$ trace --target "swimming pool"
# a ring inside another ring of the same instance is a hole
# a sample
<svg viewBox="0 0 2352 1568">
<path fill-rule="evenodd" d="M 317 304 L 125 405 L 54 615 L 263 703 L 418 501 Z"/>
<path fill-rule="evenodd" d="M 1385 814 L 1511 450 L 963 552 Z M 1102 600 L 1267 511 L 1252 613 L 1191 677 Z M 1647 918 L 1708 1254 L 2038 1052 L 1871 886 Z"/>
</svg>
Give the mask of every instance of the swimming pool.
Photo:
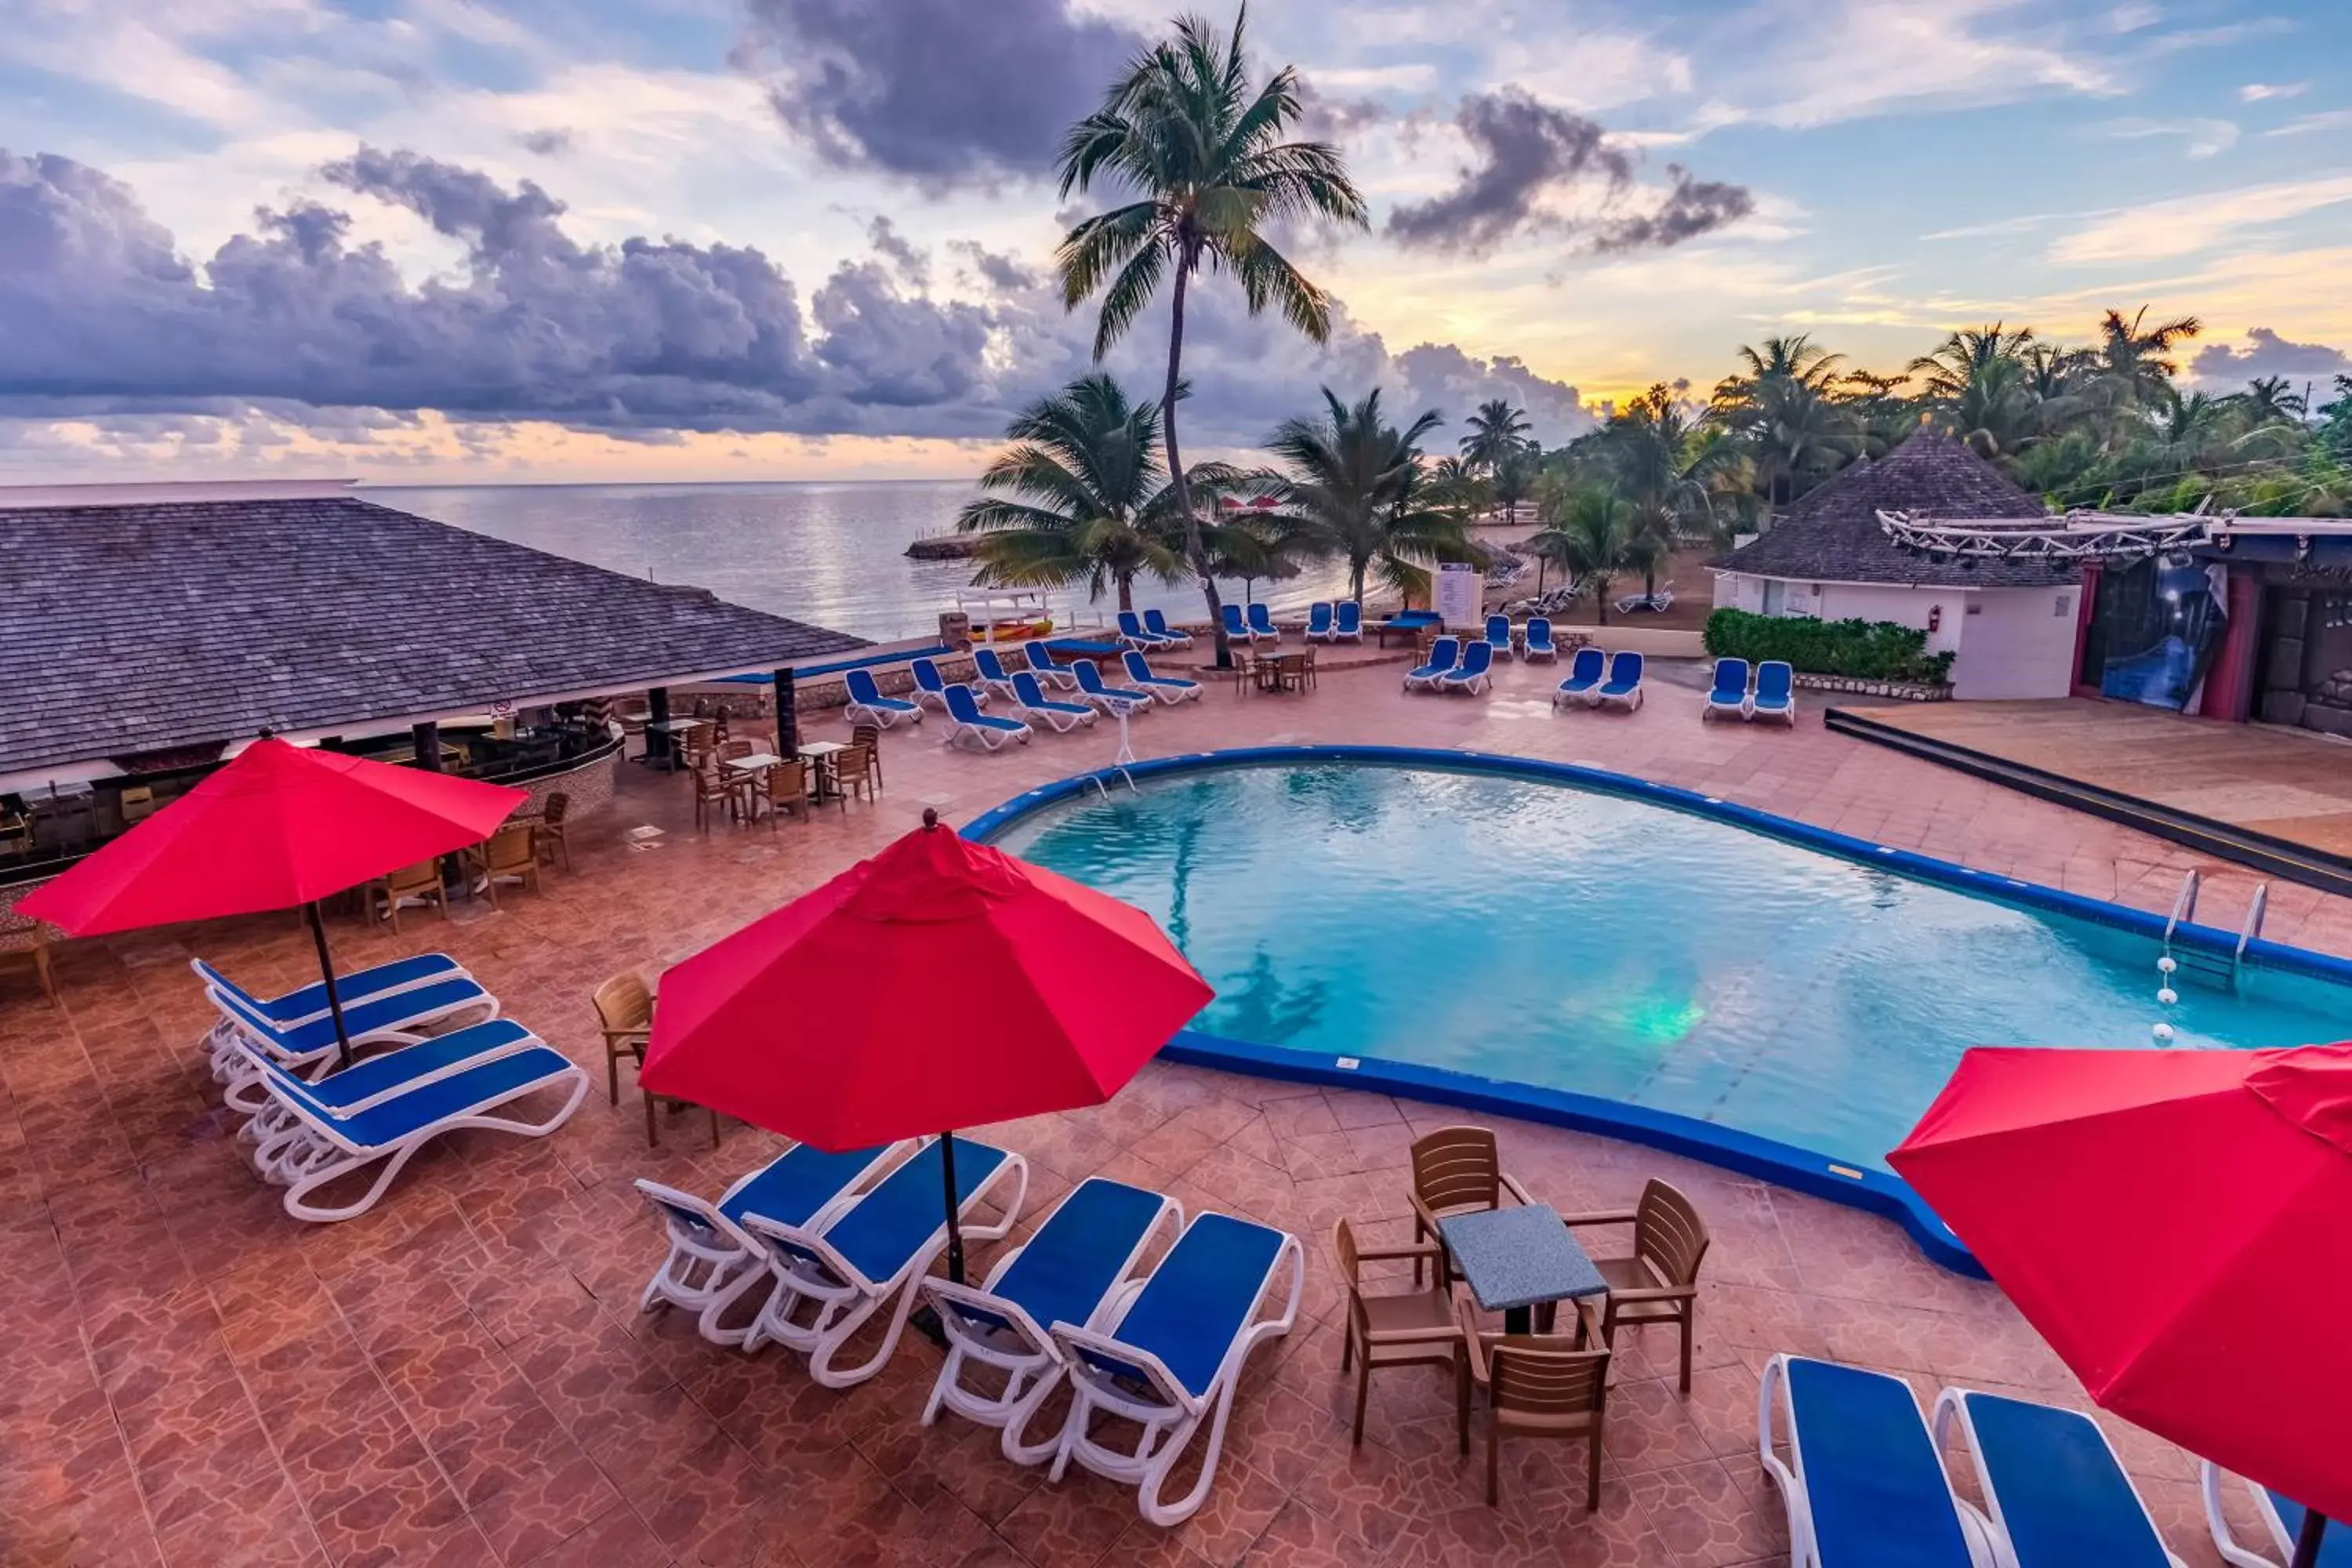
<svg viewBox="0 0 2352 1568">
<path fill-rule="evenodd" d="M 1477 771 L 1365 759 L 1211 766 L 1191 758 L 1104 795 L 1089 785 L 1050 803 L 1021 802 L 975 829 L 1010 850 L 1139 905 L 1157 917 L 1219 994 L 1195 1028 L 1261 1046 L 1406 1063 L 1588 1095 L 1712 1123 L 1876 1169 L 1974 1044 L 2146 1047 L 2159 1017 L 2173 1024 L 2178 1048 L 2295 1045 L 2352 1034 L 2352 989 L 2317 975 L 2250 968 L 2234 994 L 2221 981 L 2184 980 L 2177 1005 L 2158 1005 L 2156 941 L 2130 930 L 1948 888 L 1688 812 L 1557 781 L 1567 771 L 1495 759 Z"/>
</svg>

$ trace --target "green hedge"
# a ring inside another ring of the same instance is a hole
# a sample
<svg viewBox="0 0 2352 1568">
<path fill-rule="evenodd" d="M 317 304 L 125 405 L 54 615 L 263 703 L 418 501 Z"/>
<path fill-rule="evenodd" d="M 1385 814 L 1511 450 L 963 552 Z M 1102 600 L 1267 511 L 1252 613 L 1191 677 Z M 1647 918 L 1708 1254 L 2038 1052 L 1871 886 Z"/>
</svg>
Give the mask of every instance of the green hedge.
<svg viewBox="0 0 2352 1568">
<path fill-rule="evenodd" d="M 1927 653 L 1925 631 L 1895 623 L 1769 616 L 1721 607 L 1711 614 L 1704 630 L 1704 645 L 1711 656 L 1787 661 L 1798 671 L 1860 679 L 1937 684 L 1948 682 L 1953 652 Z"/>
</svg>

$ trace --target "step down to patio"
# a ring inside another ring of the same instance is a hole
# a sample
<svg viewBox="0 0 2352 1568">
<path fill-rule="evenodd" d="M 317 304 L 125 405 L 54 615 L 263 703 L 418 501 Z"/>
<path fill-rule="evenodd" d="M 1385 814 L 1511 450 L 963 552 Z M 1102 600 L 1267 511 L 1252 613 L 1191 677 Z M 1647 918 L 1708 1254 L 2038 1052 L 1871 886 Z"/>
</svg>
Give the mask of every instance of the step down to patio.
<svg viewBox="0 0 2352 1568">
<path fill-rule="evenodd" d="M 1874 721 L 1863 710 L 1832 707 L 1824 713 L 1825 727 L 2122 824 L 2210 855 L 2335 894 L 2352 897 L 2352 858 L 2332 855 L 2255 831 L 2195 815 Z"/>
</svg>

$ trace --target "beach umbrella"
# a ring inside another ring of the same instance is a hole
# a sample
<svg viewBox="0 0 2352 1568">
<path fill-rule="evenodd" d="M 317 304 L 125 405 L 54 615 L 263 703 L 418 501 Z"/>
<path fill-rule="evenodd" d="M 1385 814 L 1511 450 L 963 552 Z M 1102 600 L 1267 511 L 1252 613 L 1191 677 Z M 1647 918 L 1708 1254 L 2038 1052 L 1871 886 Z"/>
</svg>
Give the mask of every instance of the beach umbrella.
<svg viewBox="0 0 2352 1568">
<path fill-rule="evenodd" d="M 942 826 L 928 808 L 921 826 L 825 884 L 666 971 L 639 1080 L 646 1092 L 688 1100 L 833 1152 L 932 1132 L 943 1135 L 950 1277 L 965 1279 L 955 1195 L 952 1130 L 1104 1102 L 1213 994 L 1146 913 Z"/>
<path fill-rule="evenodd" d="M 524 790 L 312 749 L 265 737 L 173 802 L 19 901 L 16 909 L 79 937 L 300 906 L 307 913 L 344 1064 L 351 1054 L 318 900 L 408 865 L 483 840 L 529 795 Z"/>
<path fill-rule="evenodd" d="M 2297 1564 L 2315 1563 L 2328 1518 L 2352 1519 L 2352 1350 L 2347 1350 L 2347 1304 L 2352 1301 L 2352 1043 L 2261 1051 L 1972 1049 L 1891 1162 L 1957 1234 L 2101 1405 L 2305 1507 Z"/>
</svg>

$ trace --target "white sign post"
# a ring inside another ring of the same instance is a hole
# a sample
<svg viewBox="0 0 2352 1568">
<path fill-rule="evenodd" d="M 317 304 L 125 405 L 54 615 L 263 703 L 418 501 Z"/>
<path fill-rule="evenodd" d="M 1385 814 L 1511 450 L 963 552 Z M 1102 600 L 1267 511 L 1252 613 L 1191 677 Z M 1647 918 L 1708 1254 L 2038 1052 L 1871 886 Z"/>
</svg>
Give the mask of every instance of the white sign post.
<svg viewBox="0 0 2352 1568">
<path fill-rule="evenodd" d="M 1484 627 L 1484 573 L 1473 565 L 1449 563 L 1440 566 L 1435 578 L 1434 607 L 1448 630 L 1475 631 Z"/>
</svg>

